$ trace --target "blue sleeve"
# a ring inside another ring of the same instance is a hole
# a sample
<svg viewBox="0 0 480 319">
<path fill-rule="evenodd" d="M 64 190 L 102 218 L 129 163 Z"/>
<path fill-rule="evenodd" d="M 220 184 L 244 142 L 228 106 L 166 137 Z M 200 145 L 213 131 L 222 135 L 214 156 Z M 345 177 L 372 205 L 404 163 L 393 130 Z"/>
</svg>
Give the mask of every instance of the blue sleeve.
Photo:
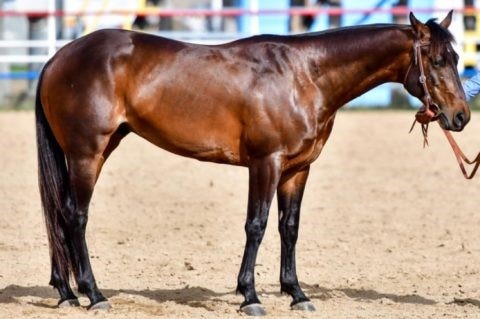
<svg viewBox="0 0 480 319">
<path fill-rule="evenodd" d="M 467 100 L 468 101 L 480 93 L 480 72 L 479 72 L 471 78 L 466 81 L 463 86 L 464 90 Z"/>
</svg>

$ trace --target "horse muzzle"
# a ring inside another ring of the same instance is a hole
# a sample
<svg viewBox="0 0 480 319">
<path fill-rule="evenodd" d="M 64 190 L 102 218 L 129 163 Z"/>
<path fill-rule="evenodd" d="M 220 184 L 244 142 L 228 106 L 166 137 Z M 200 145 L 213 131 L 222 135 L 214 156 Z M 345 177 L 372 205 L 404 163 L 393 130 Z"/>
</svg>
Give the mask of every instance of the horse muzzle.
<svg viewBox="0 0 480 319">
<path fill-rule="evenodd" d="M 438 117 L 440 126 L 445 130 L 456 131 L 462 131 L 463 129 L 469 121 L 470 120 L 470 116 L 463 111 L 456 112 L 450 119 L 445 113 L 441 113 Z"/>
<path fill-rule="evenodd" d="M 426 125 L 431 122 L 438 120 L 440 125 L 442 129 L 446 130 L 455 131 L 461 131 L 466 125 L 470 119 L 469 113 L 464 112 L 463 110 L 456 113 L 450 118 L 443 112 L 440 109 L 436 104 L 431 104 L 427 107 L 423 105 L 418 111 L 415 116 L 417 122 L 421 124 Z"/>
</svg>

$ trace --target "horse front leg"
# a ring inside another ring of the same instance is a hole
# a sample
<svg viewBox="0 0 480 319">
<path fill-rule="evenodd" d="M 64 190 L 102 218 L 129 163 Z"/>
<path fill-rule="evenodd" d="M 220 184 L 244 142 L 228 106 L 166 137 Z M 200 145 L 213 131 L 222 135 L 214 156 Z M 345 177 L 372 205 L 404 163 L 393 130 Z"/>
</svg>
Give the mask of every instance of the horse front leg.
<svg viewBox="0 0 480 319">
<path fill-rule="evenodd" d="M 279 231 L 281 239 L 281 269 L 280 273 L 281 293 L 287 293 L 292 296 L 293 300 L 291 304 L 292 309 L 296 310 L 315 311 L 315 308 L 299 286 L 296 270 L 295 248 L 298 236 L 300 213 L 301 204 L 305 187 L 309 172 L 309 166 L 300 171 L 292 174 L 287 177 L 283 177 L 277 190 L 277 195 L 279 214 Z"/>
<path fill-rule="evenodd" d="M 242 293 L 245 299 L 241 305 L 241 310 L 248 315 L 257 316 L 265 315 L 266 313 L 259 300 L 255 289 L 254 270 L 258 249 L 262 241 L 267 223 L 268 214 L 272 199 L 279 181 L 281 163 L 278 157 L 271 156 L 263 159 L 253 161 L 249 168 L 249 188 L 247 218 L 245 226 L 246 238 L 246 242 L 245 249 L 238 279 L 237 292 Z"/>
</svg>

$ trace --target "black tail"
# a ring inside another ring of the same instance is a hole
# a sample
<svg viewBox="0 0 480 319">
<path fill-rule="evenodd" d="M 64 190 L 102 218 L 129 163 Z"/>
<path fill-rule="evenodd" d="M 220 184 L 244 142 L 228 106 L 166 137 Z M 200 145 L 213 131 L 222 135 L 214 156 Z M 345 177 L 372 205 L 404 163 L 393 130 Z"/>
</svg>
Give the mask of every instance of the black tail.
<svg viewBox="0 0 480 319">
<path fill-rule="evenodd" d="M 68 245 L 65 237 L 65 220 L 63 216 L 67 203 L 67 199 L 70 194 L 67 167 L 64 153 L 53 134 L 45 116 L 40 96 L 43 75 L 46 65 L 39 78 L 36 95 L 36 103 L 35 108 L 38 158 L 38 170 L 39 186 L 43 211 L 45 219 L 50 248 L 51 259 L 57 270 L 60 278 L 68 282 L 69 274 L 73 271 Z"/>
</svg>

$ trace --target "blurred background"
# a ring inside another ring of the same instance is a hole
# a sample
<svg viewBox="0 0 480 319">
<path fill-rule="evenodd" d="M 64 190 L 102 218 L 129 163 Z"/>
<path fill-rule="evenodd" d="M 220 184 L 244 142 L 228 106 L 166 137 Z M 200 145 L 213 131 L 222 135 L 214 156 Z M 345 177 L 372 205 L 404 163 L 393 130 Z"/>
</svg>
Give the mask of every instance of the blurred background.
<svg viewBox="0 0 480 319">
<path fill-rule="evenodd" d="M 70 41 L 100 28 L 120 28 L 137 30 L 186 41 L 207 44 L 216 44 L 261 33 L 288 34 L 324 30 L 335 27 L 376 23 L 396 23 L 407 24 L 410 10 L 423 22 L 431 18 L 443 19 L 449 10 L 455 10 L 454 20 L 450 28 L 457 41 L 456 49 L 460 56 L 459 71 L 464 79 L 474 75 L 480 65 L 480 0 L 261 0 L 0 0 L 0 109 L 32 109 L 37 78 L 44 63 L 61 47 Z M 404 108 L 419 107 L 419 102 L 405 95 L 402 85 L 389 83 L 381 86 L 350 102 L 348 107 L 389 107 Z M 480 102 L 475 100 L 471 103 L 473 108 L 478 108 Z"/>
</svg>

